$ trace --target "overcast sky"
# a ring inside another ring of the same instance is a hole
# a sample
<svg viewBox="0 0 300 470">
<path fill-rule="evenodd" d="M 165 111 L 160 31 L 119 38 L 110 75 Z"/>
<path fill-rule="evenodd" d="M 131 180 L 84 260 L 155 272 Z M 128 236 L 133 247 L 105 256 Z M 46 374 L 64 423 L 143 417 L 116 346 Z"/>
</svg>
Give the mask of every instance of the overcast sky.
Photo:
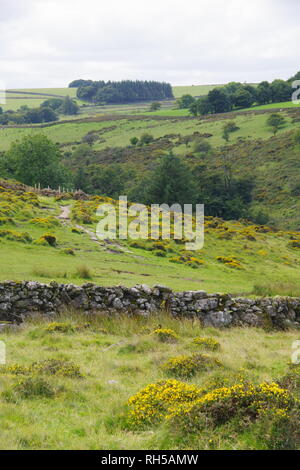
<svg viewBox="0 0 300 470">
<path fill-rule="evenodd" d="M 74 79 L 81 78 L 109 80 L 132 79 L 147 79 L 164 80 L 176 85 L 223 83 L 234 80 L 239 81 L 257 82 L 265 79 L 288 78 L 300 69 L 298 47 L 300 36 L 300 0 L 294 0 L 88 0 L 0 0 L 0 80 L 5 83 L 7 88 L 44 87 L 64 87 Z"/>
</svg>

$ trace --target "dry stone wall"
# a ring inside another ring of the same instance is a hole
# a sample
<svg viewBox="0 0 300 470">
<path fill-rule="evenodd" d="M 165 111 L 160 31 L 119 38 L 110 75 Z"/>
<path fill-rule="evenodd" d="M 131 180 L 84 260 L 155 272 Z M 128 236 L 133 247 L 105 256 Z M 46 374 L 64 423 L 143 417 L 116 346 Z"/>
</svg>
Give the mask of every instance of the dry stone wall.
<svg viewBox="0 0 300 470">
<path fill-rule="evenodd" d="M 6 321 L 21 322 L 28 316 L 38 312 L 45 315 L 55 315 L 66 308 L 70 308 L 92 314 L 99 312 L 117 312 L 129 314 L 149 315 L 162 310 L 167 310 L 174 316 L 196 317 L 200 319 L 204 326 L 226 327 L 235 326 L 245 326 L 287 328 L 300 328 L 300 298 L 279 297 L 254 299 L 237 298 L 227 294 L 208 294 L 203 291 L 196 291 L 174 292 L 165 286 L 157 285 L 151 288 L 146 285 L 138 285 L 134 287 L 125 287 L 121 286 L 105 287 L 89 283 L 79 286 L 68 284 L 60 284 L 53 282 L 46 284 L 33 281 L 14 282 L 8 281 L 0 283 L 0 321 Z"/>
</svg>

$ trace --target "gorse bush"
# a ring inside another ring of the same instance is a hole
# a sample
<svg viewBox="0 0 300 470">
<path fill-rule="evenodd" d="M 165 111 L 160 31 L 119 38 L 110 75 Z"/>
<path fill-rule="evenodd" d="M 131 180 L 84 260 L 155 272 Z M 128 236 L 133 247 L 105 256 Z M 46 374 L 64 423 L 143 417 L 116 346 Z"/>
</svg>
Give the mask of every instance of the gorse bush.
<svg viewBox="0 0 300 470">
<path fill-rule="evenodd" d="M 215 351 L 220 350 L 220 343 L 216 340 L 214 338 L 206 337 L 197 337 L 193 339 L 192 344 L 197 346 L 200 348 L 206 349 L 208 350 Z"/>
<path fill-rule="evenodd" d="M 169 343 L 173 343 L 178 341 L 178 335 L 172 329 L 168 329 L 158 328 L 152 332 L 152 336 L 153 335 L 161 342 Z"/>
<path fill-rule="evenodd" d="M 175 357 L 170 359 L 162 365 L 162 370 L 168 374 L 177 377 L 186 377 L 186 378 L 194 376 L 198 372 L 209 370 L 215 367 L 219 367 L 223 364 L 217 359 L 209 356 L 205 354 L 194 354 L 190 356 L 184 355 Z"/>
<path fill-rule="evenodd" d="M 26 232 L 20 232 L 9 230 L 0 230 L 0 238 L 4 238 L 8 240 L 21 242 L 22 243 L 31 243 L 32 241 L 32 239 L 30 235 Z"/>
<path fill-rule="evenodd" d="M 229 257 L 219 256 L 218 258 L 217 256 L 217 261 L 224 264 L 229 267 L 238 269 L 242 269 L 241 262 L 234 257 Z"/>
<path fill-rule="evenodd" d="M 202 395 L 203 391 L 194 385 L 190 385 L 174 380 L 162 380 L 155 384 L 151 384 L 147 386 L 135 395 L 130 398 L 128 402 L 131 409 L 129 413 L 129 421 L 132 426 L 135 427 L 143 426 L 156 423 L 165 418 L 169 413 L 169 409 L 173 406 L 179 405 L 181 403 L 193 402 Z"/>
<path fill-rule="evenodd" d="M 17 364 L 7 365 L 0 367 L 0 374 L 23 375 L 37 375 L 41 374 L 62 376 L 66 377 L 75 378 L 81 378 L 82 376 L 79 366 L 78 366 L 72 362 L 62 360 L 54 359 L 47 359 L 47 360 L 35 362 L 28 366 L 24 366 Z"/>
<path fill-rule="evenodd" d="M 294 248 L 299 249 L 300 247 L 300 240 L 292 240 L 288 242 L 288 247 L 290 248 Z"/>
<path fill-rule="evenodd" d="M 64 254 L 68 255 L 75 256 L 75 251 L 73 249 L 69 248 L 66 248 L 61 251 Z"/>
<path fill-rule="evenodd" d="M 43 227 L 54 227 L 59 225 L 59 221 L 53 217 L 47 217 L 45 218 L 35 218 L 31 220 L 30 221 L 31 224 L 37 225 Z"/>
<path fill-rule="evenodd" d="M 15 224 L 14 219 L 11 217 L 1 217 L 0 215 L 0 225 L 13 224 Z"/>
<path fill-rule="evenodd" d="M 70 323 L 63 323 L 55 322 L 51 322 L 46 326 L 45 331 L 50 333 L 55 332 L 69 333 L 75 331 L 76 327 Z"/>
<path fill-rule="evenodd" d="M 196 432 L 202 429 L 205 419 L 207 417 L 213 426 L 219 425 L 231 420 L 238 415 L 242 418 L 256 419 L 259 416 L 271 410 L 275 415 L 282 416 L 286 416 L 287 412 L 294 406 L 295 401 L 289 391 L 281 388 L 277 383 L 263 383 L 257 386 L 250 384 L 240 384 L 229 387 L 225 387 L 213 390 L 191 403 L 180 405 L 171 409 L 168 418 L 172 421 L 175 426 L 180 428 L 183 432 Z"/>
<path fill-rule="evenodd" d="M 170 260 L 170 261 L 175 263 L 184 264 L 193 268 L 196 268 L 204 264 L 204 261 L 194 256 L 186 255 L 188 254 L 183 254 L 183 255 L 171 257 Z"/>
<path fill-rule="evenodd" d="M 48 245 L 52 247 L 54 247 L 57 245 L 57 241 L 56 236 L 50 233 L 46 233 L 40 237 L 36 242 L 36 244 L 47 246 Z"/>
<path fill-rule="evenodd" d="M 95 216 L 97 208 L 100 202 L 100 198 L 95 198 L 92 200 L 85 201 L 81 200 L 76 201 L 72 208 L 71 212 L 71 216 L 72 220 L 78 223 L 88 224 L 92 224 L 98 220 Z M 101 201 L 104 202 L 106 201 Z"/>
<path fill-rule="evenodd" d="M 7 375 L 5 374 L 14 375 L 27 375 L 31 373 L 30 367 L 21 365 L 19 364 L 10 364 L 12 365 L 8 365 L 0 366 L 0 374 L 2 374 Z"/>
</svg>

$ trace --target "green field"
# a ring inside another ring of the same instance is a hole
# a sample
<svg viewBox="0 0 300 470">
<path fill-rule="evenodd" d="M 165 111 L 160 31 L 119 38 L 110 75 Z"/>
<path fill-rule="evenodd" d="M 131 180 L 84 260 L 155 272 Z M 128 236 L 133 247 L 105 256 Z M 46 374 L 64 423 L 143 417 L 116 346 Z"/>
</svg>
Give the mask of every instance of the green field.
<svg viewBox="0 0 300 470">
<path fill-rule="evenodd" d="M 30 134 L 43 133 L 56 142 L 63 144 L 77 142 L 87 133 L 92 130 L 99 131 L 104 128 L 108 128 L 104 135 L 105 142 L 95 144 L 95 150 L 104 148 L 108 146 L 125 146 L 129 145 L 130 138 L 136 135 L 138 137 L 145 132 L 149 132 L 156 138 L 172 133 L 180 133 L 183 135 L 189 135 L 196 131 L 203 133 L 209 133 L 213 134 L 209 141 L 215 146 L 219 146 L 225 143 L 222 137 L 222 128 L 224 124 L 224 118 L 220 115 L 216 117 L 199 119 L 177 120 L 175 123 L 173 118 L 168 119 L 160 120 L 152 119 L 149 113 L 149 119 L 134 120 L 126 119 L 118 119 L 117 115 L 113 121 L 105 121 L 105 116 L 98 121 L 96 115 L 94 121 L 76 122 L 76 117 L 73 122 L 45 126 L 41 129 L 38 125 L 26 128 L 18 127 L 10 128 L 4 127 L 0 128 L 0 150 L 7 150 L 12 142 L 26 135 Z M 231 136 L 231 142 L 235 142 L 240 138 L 268 138 L 272 134 L 266 124 L 267 117 L 263 114 L 257 115 L 237 115 L 231 114 L 240 129 Z M 281 133 L 294 129 L 298 127 L 297 123 L 293 124 L 287 114 L 287 123 L 285 127 L 278 132 Z M 117 129 L 109 130 L 112 125 L 116 125 Z M 230 116 L 227 120 L 232 120 Z"/>
<path fill-rule="evenodd" d="M 1 437 L 0 448 L 8 450 L 69 449 L 110 450 L 149 449 L 195 449 L 199 450 L 240 449 L 299 449 L 299 435 L 296 431 L 300 412 L 292 409 L 290 418 L 281 418 L 270 410 L 267 416 L 249 420 L 239 418 L 237 404 L 227 422 L 213 426 L 206 422 L 206 427 L 199 431 L 183 430 L 179 424 L 162 420 L 139 428 L 132 425 L 128 399 L 150 384 L 154 384 L 161 380 L 176 379 L 181 387 L 194 386 L 202 388 L 202 393 L 221 387 L 229 387 L 247 381 L 255 385 L 281 379 L 288 371 L 292 344 L 300 335 L 296 332 L 268 332 L 256 329 L 229 329 L 221 332 L 213 328 L 203 328 L 196 320 L 172 319 L 166 315 L 132 318 L 120 317 L 116 319 L 104 315 L 88 318 L 69 312 L 56 319 L 55 329 L 61 327 L 66 330 L 49 332 L 49 319 L 35 318 L 23 324 L 19 331 L 0 333 L 0 338 L 6 345 L 8 357 L 7 366 L 0 366 L 0 397 Z M 216 340 L 220 345 L 220 350 L 216 352 L 205 351 L 209 356 L 221 360 L 221 366 L 202 371 L 189 378 L 173 377 L 164 372 L 162 366 L 168 359 L 182 355 L 191 355 L 204 350 L 192 344 L 193 338 L 201 336 Z M 159 342 L 152 333 L 158 327 L 171 329 L 179 336 L 176 344 Z M 34 362 L 40 367 L 39 372 L 27 372 Z M 79 369 L 72 375 L 71 364 Z"/>
<path fill-rule="evenodd" d="M 13 89 L 8 91 L 17 92 L 21 92 L 33 94 L 37 93 L 45 95 L 65 96 L 76 97 L 77 88 L 26 88 L 22 89 Z"/>
<path fill-rule="evenodd" d="M 244 111 L 251 111 L 273 109 L 278 109 L 293 108 L 291 109 L 299 107 L 299 104 L 294 104 L 293 102 L 289 101 L 286 102 L 272 103 L 271 103 L 264 105 L 256 105 L 249 108 L 244 109 Z"/>
<path fill-rule="evenodd" d="M 185 94 L 189 94 L 193 96 L 202 96 L 207 95 L 209 91 L 210 91 L 216 87 L 221 87 L 222 85 L 213 84 L 211 85 L 201 85 L 181 86 L 173 86 L 173 93 L 175 98 L 178 98 Z"/>
<path fill-rule="evenodd" d="M 76 97 L 76 88 L 38 88 L 34 89 L 25 89 L 7 90 L 6 95 L 6 103 L 1 105 L 1 106 L 4 111 L 9 110 L 17 111 L 21 106 L 27 106 L 31 108 L 38 107 L 46 100 L 52 97 L 63 97 L 68 95 L 74 98 Z M 82 103 L 81 100 L 75 100 L 80 104 Z"/>
</svg>

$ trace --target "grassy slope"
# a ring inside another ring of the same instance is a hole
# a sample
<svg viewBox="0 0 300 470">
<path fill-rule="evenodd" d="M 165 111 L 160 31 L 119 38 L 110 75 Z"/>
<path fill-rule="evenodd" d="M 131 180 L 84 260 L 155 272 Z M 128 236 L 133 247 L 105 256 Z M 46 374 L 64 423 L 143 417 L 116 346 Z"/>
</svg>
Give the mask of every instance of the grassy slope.
<svg viewBox="0 0 300 470">
<path fill-rule="evenodd" d="M 33 362 L 48 359 L 57 359 L 71 361 L 80 366 L 84 379 L 44 376 L 52 388 L 60 390 L 54 398 L 38 397 L 18 397 L 16 402 L 7 401 L 0 394 L 1 449 L 163 449 L 252 449 L 263 448 L 259 432 L 253 427 L 241 427 L 237 433 L 231 428 L 220 426 L 202 433 L 190 440 L 185 436 L 184 440 L 160 424 L 142 431 L 128 431 L 125 422 L 127 399 L 149 384 L 168 377 L 160 369 L 161 364 L 171 357 L 196 352 L 191 344 L 192 338 L 199 335 L 214 337 L 221 343 L 221 352 L 208 354 L 219 358 L 225 366 L 222 370 L 213 370 L 199 374 L 187 382 L 201 386 L 213 381 L 234 380 L 234 376 L 241 375 L 255 383 L 277 379 L 285 373 L 291 352 L 291 344 L 300 336 L 295 332 L 266 332 L 254 329 L 231 329 L 220 332 L 212 328 L 203 329 L 197 321 L 171 319 L 165 315 L 149 319 L 141 318 L 120 318 L 116 320 L 102 315 L 94 323 L 95 331 L 86 330 L 76 333 L 46 333 L 46 321 L 36 319 L 27 324 L 17 333 L 0 333 L 0 337 L 7 345 L 8 365 L 17 364 L 28 366 Z M 175 330 L 179 336 L 179 343 L 173 344 L 160 343 L 148 334 L 159 324 Z M 7 391 L 23 376 L 0 375 L 0 392 Z M 75 324 L 87 320 L 69 314 L 61 319 Z M 107 334 L 97 333 L 97 326 L 106 329 Z"/>
<path fill-rule="evenodd" d="M 225 145 L 222 135 L 222 129 L 227 116 L 220 115 L 204 119 L 182 119 L 166 118 L 158 120 L 154 117 L 142 118 L 104 118 L 92 118 L 86 121 L 74 121 L 41 128 L 36 127 L 26 128 L 0 128 L 0 150 L 7 150 L 12 142 L 28 134 L 43 133 L 56 142 L 64 145 L 63 150 L 74 150 L 85 134 L 91 131 L 99 132 L 99 138 L 92 147 L 96 152 L 100 152 L 109 147 L 128 148 L 131 137 L 135 136 L 139 137 L 145 132 L 151 133 L 156 139 L 170 134 L 191 135 L 195 132 L 213 134 L 209 139 L 214 151 L 205 161 L 206 166 L 221 169 L 221 162 L 218 150 L 222 147 L 224 153 L 230 153 L 233 173 L 241 177 L 251 177 L 255 175 L 256 188 L 254 205 L 271 212 L 271 221 L 277 225 L 299 229 L 299 198 L 291 195 L 290 188 L 297 183 L 298 175 L 297 155 L 300 149 L 293 144 L 293 138 L 289 131 L 299 130 L 299 122 L 293 120 L 297 113 L 295 109 L 281 112 L 286 119 L 287 123 L 285 127 L 279 131 L 276 138 L 271 137 L 271 133 L 266 124 L 268 114 L 264 113 L 258 114 L 233 114 L 227 115 L 228 120 L 234 119 L 240 130 L 231 134 L 229 143 Z M 155 142 L 154 146 L 135 151 L 136 155 L 132 157 L 130 153 L 124 152 L 124 157 L 118 157 L 117 161 L 127 166 L 135 167 L 138 171 L 143 172 L 155 163 L 155 159 L 160 155 L 159 148 L 159 142 Z M 192 145 L 176 145 L 177 136 L 169 140 L 174 152 L 191 163 L 196 165 L 203 162 L 201 158 L 191 158 Z M 92 163 L 114 163 L 114 157 L 94 156 L 88 158 Z M 70 163 L 76 168 L 80 164 L 86 164 L 82 161 Z"/>
<path fill-rule="evenodd" d="M 175 98 L 178 98 L 185 94 L 189 94 L 193 96 L 201 96 L 206 95 L 210 91 L 216 87 L 220 87 L 223 85 L 217 85 L 211 84 L 213 85 L 201 85 L 181 86 L 173 86 L 173 93 Z"/>
<path fill-rule="evenodd" d="M 42 234 L 49 232 L 56 236 L 58 241 L 58 247 L 42 246 L 31 243 L 27 244 L 0 238 L 0 280 L 11 279 L 15 280 L 32 279 L 48 282 L 54 279 L 60 282 L 70 282 L 80 284 L 86 281 L 78 275 L 78 268 L 84 265 L 89 269 L 92 281 L 98 284 L 107 285 L 115 284 L 132 285 L 139 283 L 155 284 L 160 283 L 170 286 L 175 290 L 202 289 L 211 292 L 229 292 L 249 295 L 256 292 L 254 286 L 259 284 L 267 286 L 273 292 L 298 295 L 300 250 L 288 247 L 290 233 L 255 233 L 254 229 L 237 223 L 224 223 L 217 221 L 217 228 L 207 227 L 204 248 L 199 252 L 194 252 L 195 257 L 204 261 L 202 266 L 194 268 L 187 265 L 170 262 L 170 258 L 180 256 L 180 251 L 184 246 L 171 243 L 172 251 L 163 258 L 143 248 L 134 248 L 124 245 L 125 252 L 118 246 L 96 243 L 87 233 L 78 234 L 71 231 L 73 222 L 69 221 L 48 228 L 31 223 L 33 217 L 46 217 L 58 215 L 62 209 L 53 199 L 42 197 L 40 201 L 40 208 L 32 208 L 27 216 L 21 206 L 13 217 L 14 224 L 8 223 L 1 225 L 1 231 L 5 229 L 29 233 L 33 240 L 37 240 Z M 241 269 L 232 268 L 217 261 L 218 256 L 236 257 L 241 264 Z M 231 240 L 224 239 L 223 234 L 227 227 L 234 232 Z M 63 250 L 71 247 L 75 252 L 75 256 L 65 254 Z M 248 231 L 254 235 L 255 241 L 248 240 Z M 94 231 L 96 224 L 83 226 Z M 72 206 L 72 200 L 63 202 Z M 0 198 L 5 196 L 0 192 Z"/>
<path fill-rule="evenodd" d="M 18 139 L 25 135 L 35 133 L 43 133 L 56 142 L 63 144 L 77 142 L 88 132 L 93 130 L 97 131 L 107 127 L 108 129 L 105 133 L 105 142 L 100 143 L 96 142 L 95 147 L 96 151 L 110 146 L 125 146 L 129 145 L 131 137 L 135 136 L 140 137 L 142 133 L 149 132 L 156 138 L 172 133 L 180 133 L 183 135 L 189 135 L 196 131 L 203 133 L 210 133 L 214 135 L 209 139 L 213 146 L 219 146 L 224 144 L 222 137 L 222 129 L 225 117 L 221 115 L 217 116 L 209 119 L 180 119 L 176 120 L 166 118 L 162 120 L 151 119 L 150 115 L 148 119 L 137 119 L 133 120 L 121 119 L 116 116 L 114 121 L 107 121 L 103 120 L 98 122 L 95 116 L 95 122 L 74 122 L 58 124 L 44 127 L 42 129 L 37 126 L 28 128 L 0 128 L 0 150 L 6 150 L 14 140 Z M 240 130 L 231 135 L 231 142 L 236 142 L 239 137 L 252 138 L 261 138 L 265 139 L 271 136 L 270 130 L 266 124 L 267 115 L 263 114 L 253 115 L 252 114 L 238 115 L 231 114 L 230 120 L 234 118 Z M 298 128 L 298 124 L 293 124 L 288 116 L 283 112 L 282 114 L 287 117 L 287 124 L 279 133 Z M 112 126 L 118 126 L 114 129 L 110 129 Z"/>
</svg>

